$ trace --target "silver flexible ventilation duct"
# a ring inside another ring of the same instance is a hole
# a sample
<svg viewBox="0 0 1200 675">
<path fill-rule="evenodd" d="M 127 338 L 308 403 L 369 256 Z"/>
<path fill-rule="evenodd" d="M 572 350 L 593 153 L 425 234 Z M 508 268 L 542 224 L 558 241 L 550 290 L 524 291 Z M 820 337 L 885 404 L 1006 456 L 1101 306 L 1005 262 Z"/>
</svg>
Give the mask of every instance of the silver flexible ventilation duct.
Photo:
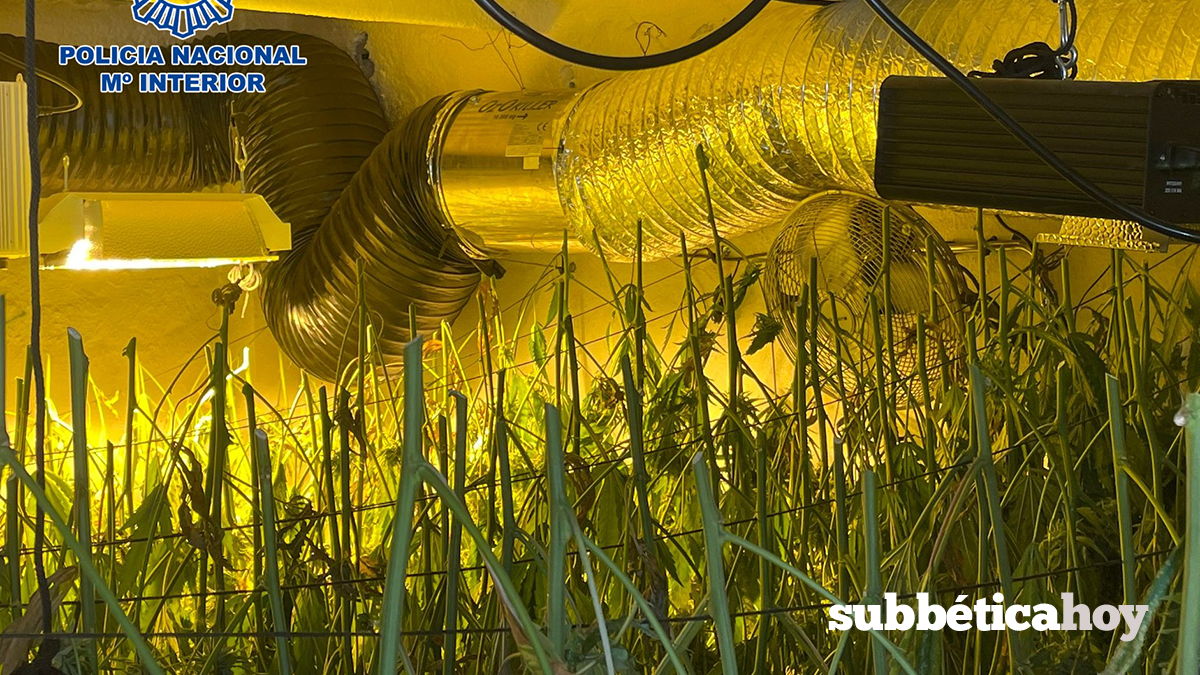
<svg viewBox="0 0 1200 675">
<path fill-rule="evenodd" d="M 678 255 L 681 230 L 693 244 L 711 240 L 696 154 L 697 144 L 706 146 L 713 205 L 722 232 L 736 234 L 779 221 L 800 199 L 818 189 L 847 188 L 873 193 L 878 87 L 892 74 L 925 75 L 934 71 L 860 1 L 846 0 L 818 10 L 789 6 L 774 7 L 723 46 L 679 66 L 621 76 L 594 86 L 580 95 L 564 120 L 557 158 L 557 181 L 563 207 L 577 238 L 589 247 L 597 237 L 611 257 L 630 257 L 634 254 L 635 222 L 644 220 L 646 255 Z M 1135 80 L 1200 78 L 1200 0 L 1089 0 L 1080 2 L 1080 79 Z M 1057 45 L 1057 12 L 1054 3 L 1023 0 L 889 0 L 907 22 L 962 69 L 984 69 L 1014 47 L 1039 39 Z M 487 241 L 486 223 L 461 223 Z"/>
<path fill-rule="evenodd" d="M 598 242 L 613 257 L 631 257 L 637 220 L 644 220 L 648 256 L 675 255 L 680 232 L 697 245 L 710 239 L 695 148 L 706 146 L 713 202 L 720 229 L 729 236 L 775 222 L 816 189 L 842 186 L 870 192 L 875 144 L 876 97 L 879 84 L 891 74 L 928 74 L 931 70 L 861 2 L 847 0 L 819 10 L 794 6 L 775 7 L 730 41 L 700 58 L 673 67 L 621 76 L 582 91 L 454 94 L 426 104 L 386 138 L 378 103 L 354 61 L 323 41 L 284 33 L 233 34 L 241 42 L 298 42 L 310 65 L 270 73 L 267 95 L 233 97 L 234 120 L 247 144 L 246 190 L 262 192 L 274 209 L 298 228 L 296 251 L 271 271 L 263 298 L 267 318 L 281 346 L 299 365 L 328 380 L 352 361 L 356 329 L 357 263 L 363 261 L 367 303 L 385 352 L 399 358 L 398 344 L 408 339 L 407 309 L 415 306 L 421 330 L 455 317 L 468 301 L 482 273 L 499 274 L 491 259 L 503 249 L 557 250 L 566 227 L 584 247 Z M 82 111 L 44 119 L 41 131 L 46 185 L 56 190 L 55 166 L 62 154 L 72 154 L 72 188 L 80 170 L 96 178 L 86 189 L 193 189 L 228 177 L 227 102 L 208 97 L 101 95 L 84 81 L 95 73 L 67 73 L 86 95 Z M 1115 80 L 1200 78 L 1200 0 L 1089 0 L 1080 6 L 1080 78 Z M 962 68 L 981 69 L 1016 45 L 1057 38 L 1054 4 L 1024 0 L 892 0 L 905 20 Z M 19 57 L 19 47 L 12 38 L 0 42 L 1 50 Z"/>
</svg>

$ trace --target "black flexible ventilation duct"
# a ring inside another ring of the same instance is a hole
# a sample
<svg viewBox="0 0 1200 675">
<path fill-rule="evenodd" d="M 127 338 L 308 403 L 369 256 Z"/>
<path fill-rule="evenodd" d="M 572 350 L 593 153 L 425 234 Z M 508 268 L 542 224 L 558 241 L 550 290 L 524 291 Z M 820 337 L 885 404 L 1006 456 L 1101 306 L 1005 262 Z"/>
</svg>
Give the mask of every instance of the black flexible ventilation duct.
<svg viewBox="0 0 1200 675">
<path fill-rule="evenodd" d="M 58 66 L 58 45 L 38 42 L 37 70 L 67 84 L 80 96 L 84 105 L 73 112 L 40 117 L 39 138 L 43 195 L 63 190 L 63 156 L 70 157 L 70 189 L 78 191 L 188 191 L 228 179 L 226 142 L 221 102 L 210 96 L 164 96 L 140 94 L 135 87 L 127 87 L 121 94 L 101 94 L 98 69 Z M 0 60 L 0 80 L 11 81 L 23 75 L 23 38 L 0 34 L 0 51 L 9 58 Z M 61 108 L 75 100 L 63 87 L 44 79 L 38 84 L 39 110 Z"/>
<path fill-rule="evenodd" d="M 265 317 L 280 346 L 297 364 L 325 380 L 335 380 L 357 354 L 358 261 L 362 260 L 367 305 L 382 353 L 400 355 L 399 345 L 409 340 L 408 306 L 416 308 L 419 330 L 429 330 L 459 314 L 479 284 L 480 270 L 461 250 L 436 206 L 429 170 L 429 151 L 459 99 L 448 97 L 426 103 L 389 135 L 380 103 L 357 62 L 335 46 L 316 37 L 277 31 L 239 31 L 206 39 L 211 43 L 298 45 L 309 65 L 265 69 L 267 93 L 227 96 L 141 94 L 131 87 L 118 94 L 101 94 L 96 69 L 57 66 L 57 46 L 42 42 L 38 69 L 69 84 L 84 101 L 78 111 L 42 117 L 39 131 L 44 193 L 63 189 L 62 156 L 69 155 L 71 191 L 189 191 L 242 179 L 244 190 L 262 195 L 281 219 L 293 225 L 294 250 L 267 270 L 262 296 Z M 70 93 L 47 84 L 39 89 L 47 110 L 71 102 Z M 0 52 L 20 59 L 22 39 L 0 34 Z M 0 59 L 0 78 L 14 79 L 18 68 Z"/>
<path fill-rule="evenodd" d="M 262 293 L 265 313 L 277 341 L 292 358 L 317 375 L 329 379 L 349 363 L 356 350 L 358 280 L 355 260 L 363 259 L 365 296 L 382 354 L 400 356 L 402 344 L 410 339 L 407 317 L 410 303 L 416 310 L 420 332 L 436 329 L 441 320 L 457 316 L 479 284 L 480 271 L 448 234 L 436 205 L 428 167 L 430 142 L 451 106 L 449 99 L 436 99 L 419 108 L 397 129 L 389 133 L 351 181 L 309 243 L 275 266 Z"/>
<path fill-rule="evenodd" d="M 360 67 L 345 53 L 325 40 L 286 32 L 258 30 L 218 35 L 203 41 L 208 44 L 296 44 L 309 64 L 301 67 L 285 66 L 262 69 L 266 79 L 266 93 L 232 95 L 228 103 L 244 153 L 243 189 L 263 196 L 281 219 L 292 224 L 297 252 L 310 239 L 359 168 L 381 142 L 388 130 L 380 103 Z"/>
</svg>

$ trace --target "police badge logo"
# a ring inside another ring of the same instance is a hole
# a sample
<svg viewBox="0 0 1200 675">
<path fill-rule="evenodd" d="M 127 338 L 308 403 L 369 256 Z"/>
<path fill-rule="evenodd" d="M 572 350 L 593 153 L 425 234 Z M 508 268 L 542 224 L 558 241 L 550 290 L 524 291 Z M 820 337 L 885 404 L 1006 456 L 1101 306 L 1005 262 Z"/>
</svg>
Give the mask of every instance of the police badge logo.
<svg viewBox="0 0 1200 675">
<path fill-rule="evenodd" d="M 132 0 L 132 14 L 135 21 L 169 32 L 178 39 L 186 39 L 215 25 L 227 24 L 232 18 L 235 9 L 231 0 Z"/>
</svg>

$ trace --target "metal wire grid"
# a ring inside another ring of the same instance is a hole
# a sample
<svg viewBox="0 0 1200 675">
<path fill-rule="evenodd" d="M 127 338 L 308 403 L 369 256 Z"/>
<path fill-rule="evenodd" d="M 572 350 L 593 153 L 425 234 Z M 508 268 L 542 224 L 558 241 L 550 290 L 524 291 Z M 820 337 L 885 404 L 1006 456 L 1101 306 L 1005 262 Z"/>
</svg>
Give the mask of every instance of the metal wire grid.
<svg viewBox="0 0 1200 675">
<path fill-rule="evenodd" d="M 378 631 L 299 631 L 278 633 L 270 631 L 147 631 L 142 635 L 152 638 L 202 639 L 283 637 L 297 639 L 325 639 L 345 636 L 362 637 L 379 637 Z M 243 596 L 263 593 L 262 589 L 212 589 L 202 592 L 119 597 L 120 602 L 184 600 L 210 596 Z M 314 590 L 382 582 L 385 578 L 368 576 L 349 579 L 333 579 L 280 586 L 282 591 Z M 440 637 L 451 633 L 461 635 L 506 633 L 510 628 L 500 625 L 495 626 L 402 631 L 402 637 Z M 823 602 L 792 606 L 740 611 L 730 614 L 736 618 L 749 618 L 785 613 L 824 610 L 832 603 Z M 27 639 L 43 637 L 120 639 L 126 636 L 120 632 L 78 632 L 40 633 L 30 634 L 0 634 L 0 639 Z M 1012 578 L 1019 582 L 1050 578 L 1063 574 L 1123 564 L 1119 558 Z M 889 489 L 915 481 L 939 476 L 965 468 L 976 460 L 968 460 L 878 485 L 879 489 Z M 834 504 L 834 499 L 826 498 L 767 514 L 767 518 L 774 519 Z M 587 463 L 567 465 L 566 472 L 584 471 L 630 460 L 627 455 Z M 342 511 L 335 510 L 291 518 L 280 518 L 277 524 L 281 526 L 343 515 Z M 936 593 L 953 594 L 1000 585 L 999 578 L 986 582 L 936 589 Z M 702 527 L 676 532 L 663 531 L 656 541 L 671 541 L 703 534 Z M 701 438 L 685 442 L 657 447 L 643 453 L 649 455 L 699 446 Z M 674 624 L 711 620 L 707 613 L 664 618 Z M 96 542 L 93 548 L 103 548 L 145 541 L 149 538 L 127 538 L 118 540 Z M 995 457 L 1037 442 L 1037 438 L 1029 438 L 993 451 Z M 352 509 L 353 513 L 394 507 L 396 503 L 389 501 L 359 505 Z M 643 439 L 644 444 L 699 430 L 698 424 L 667 434 Z M 445 577 L 447 570 L 412 571 L 405 576 L 411 578 Z M 541 479 L 541 472 L 531 471 L 512 476 L 512 483 Z M 501 481 L 491 483 L 476 481 L 468 489 L 468 493 L 498 487 Z M 762 424 L 798 417 L 798 413 L 788 413 L 762 419 Z M 757 523 L 757 517 L 725 522 L 727 528 Z M 1165 555 L 1171 551 L 1155 551 L 1138 555 L 1138 561 Z M 1094 415 L 1074 423 L 1075 428 L 1100 420 L 1103 415 Z M 957 356 L 929 366 L 938 367 L 964 361 L 965 357 Z M 460 567 L 461 573 L 485 571 L 484 565 Z M 600 546 L 606 552 L 625 548 L 625 542 Z M 182 533 L 170 533 L 152 539 L 157 541 L 183 537 Z M 252 524 L 226 526 L 223 531 L 251 529 Z M 1077 310 L 1095 299 L 1089 295 L 1072 307 Z M 714 439 L 741 431 L 736 429 L 714 432 Z M 535 564 L 537 559 L 528 558 L 514 561 L 514 565 Z M 656 319 L 677 315 L 687 307 L 681 307 Z M 424 495 L 418 502 L 437 500 L 435 495 Z M 899 380 L 912 380 L 918 375 L 911 372 Z M 62 547 L 47 547 L 46 552 L 59 552 Z M 847 498 L 862 495 L 858 490 L 847 494 Z M 902 599 L 914 596 L 912 592 L 897 595 Z M 79 601 L 64 601 L 62 605 L 77 605 Z M 279 420 L 308 418 L 307 414 Z M 606 335 L 583 344 L 611 338 Z M 20 553 L 27 554 L 32 551 L 25 547 Z M 568 552 L 568 556 L 577 557 L 577 552 Z M 833 399 L 825 403 L 836 403 L 842 399 Z M 612 447 L 626 446 L 628 441 Z"/>
</svg>

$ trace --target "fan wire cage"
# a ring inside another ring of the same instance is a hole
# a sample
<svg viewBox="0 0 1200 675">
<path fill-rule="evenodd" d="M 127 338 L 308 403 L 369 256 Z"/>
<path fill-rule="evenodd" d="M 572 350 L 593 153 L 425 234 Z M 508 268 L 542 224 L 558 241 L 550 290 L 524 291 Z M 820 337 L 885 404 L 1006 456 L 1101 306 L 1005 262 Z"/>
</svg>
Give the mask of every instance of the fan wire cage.
<svg viewBox="0 0 1200 675">
<path fill-rule="evenodd" d="M 833 190 L 808 197 L 785 219 L 767 257 L 763 288 L 770 315 L 784 327 L 780 333 L 784 348 L 794 360 L 798 356 L 798 335 L 810 336 L 802 347 L 806 357 L 811 360 L 811 325 L 801 330 L 800 322 L 809 321 L 814 290 L 817 310 L 816 357 L 824 385 L 828 383 L 853 398 L 874 390 L 881 374 L 896 405 L 922 400 L 922 391 L 915 384 L 921 362 L 917 316 L 925 316 L 925 367 L 931 383 L 949 376 L 962 345 L 963 271 L 943 238 L 914 210 L 865 195 Z"/>
</svg>

